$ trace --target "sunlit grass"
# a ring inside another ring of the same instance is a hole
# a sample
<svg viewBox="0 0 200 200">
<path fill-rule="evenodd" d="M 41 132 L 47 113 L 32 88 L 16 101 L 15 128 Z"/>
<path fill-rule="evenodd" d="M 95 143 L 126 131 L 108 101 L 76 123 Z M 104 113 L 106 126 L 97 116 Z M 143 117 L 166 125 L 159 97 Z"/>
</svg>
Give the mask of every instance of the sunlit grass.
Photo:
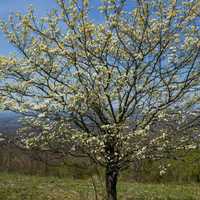
<svg viewBox="0 0 200 200">
<path fill-rule="evenodd" d="M 29 176 L 13 174 L 0 173 L 0 200 L 96 200 L 93 186 L 91 180 L 85 180 L 61 179 L 53 177 L 45 177 Z M 118 186 L 118 192 L 120 200 L 200 200 L 200 186 L 196 185 L 181 185 L 171 184 L 167 185 L 161 184 L 144 184 L 138 183 L 120 182 Z M 97 188 L 98 196 L 98 200 L 103 200 L 102 194 L 103 188 L 98 184 Z"/>
</svg>

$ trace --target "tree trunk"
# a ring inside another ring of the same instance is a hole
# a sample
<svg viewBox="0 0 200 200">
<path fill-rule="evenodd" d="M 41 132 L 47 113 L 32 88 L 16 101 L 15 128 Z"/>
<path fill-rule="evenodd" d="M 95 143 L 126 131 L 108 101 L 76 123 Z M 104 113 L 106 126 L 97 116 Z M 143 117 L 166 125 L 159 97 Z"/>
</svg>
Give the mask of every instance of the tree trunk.
<svg viewBox="0 0 200 200">
<path fill-rule="evenodd" d="M 118 174 L 118 170 L 114 168 L 112 168 L 108 166 L 106 168 L 106 188 L 107 196 L 107 200 L 117 200 L 117 187 L 116 189 L 117 184 Z"/>
</svg>

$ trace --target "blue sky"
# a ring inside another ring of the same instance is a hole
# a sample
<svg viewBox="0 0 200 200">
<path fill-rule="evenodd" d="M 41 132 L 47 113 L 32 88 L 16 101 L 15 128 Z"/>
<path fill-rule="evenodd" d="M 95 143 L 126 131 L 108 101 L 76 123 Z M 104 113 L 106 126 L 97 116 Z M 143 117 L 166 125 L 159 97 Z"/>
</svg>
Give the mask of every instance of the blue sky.
<svg viewBox="0 0 200 200">
<path fill-rule="evenodd" d="M 0 18 L 4 20 L 7 20 L 9 16 L 12 12 L 19 12 L 17 11 L 24 13 L 26 12 L 29 5 L 33 5 L 33 6 L 36 10 L 37 15 L 40 16 L 44 16 L 53 8 L 57 8 L 57 6 L 54 0 L 0 0 Z M 9 44 L 4 36 L 0 30 L 0 55 L 7 55 L 13 52 L 14 50 L 14 48 Z M 97 8 L 100 1 L 98 0 L 92 0 L 92 8 L 95 10 Z M 100 16 L 97 16 L 97 15 L 93 13 L 94 20 L 95 18 L 97 21 Z"/>
<path fill-rule="evenodd" d="M 0 19 L 7 20 L 10 14 L 16 12 L 26 13 L 28 7 L 31 5 L 35 8 L 37 16 L 45 16 L 51 9 L 56 8 L 57 8 L 57 3 L 56 5 L 55 0 L 0 0 Z M 7 55 L 11 53 L 15 50 L 7 41 L 2 32 L 0 30 L 0 55 Z M 97 13 L 97 10 L 100 4 L 101 0 L 90 0 L 91 18 L 97 22 L 102 22 L 102 16 Z M 130 9 L 130 2 L 135 2 L 132 0 L 127 0 L 128 9 Z"/>
<path fill-rule="evenodd" d="M 1 0 L 0 3 L 0 18 L 4 20 L 7 20 L 9 15 L 13 12 L 15 12 L 19 11 L 23 13 L 25 13 L 29 5 L 33 5 L 36 9 L 37 14 L 40 16 L 44 16 L 49 10 L 56 7 L 54 0 Z M 1 31 L 0 33 L 0 55 L 7 55 L 12 52 L 13 52 L 14 49 L 12 47 L 7 41 Z"/>
</svg>

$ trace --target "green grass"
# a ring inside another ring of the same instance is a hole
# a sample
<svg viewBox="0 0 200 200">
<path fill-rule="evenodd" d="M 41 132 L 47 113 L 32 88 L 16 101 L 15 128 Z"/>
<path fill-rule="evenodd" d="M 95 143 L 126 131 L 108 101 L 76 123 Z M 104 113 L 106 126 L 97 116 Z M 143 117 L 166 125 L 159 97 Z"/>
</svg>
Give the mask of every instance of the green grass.
<svg viewBox="0 0 200 200">
<path fill-rule="evenodd" d="M 92 184 L 90 180 L 83 180 L 61 179 L 53 177 L 42 177 L 0 173 L 0 200 L 95 200 L 94 190 Z M 180 185 L 172 184 L 168 185 L 160 184 L 146 184 L 123 182 L 119 182 L 118 188 L 119 200 L 200 200 L 200 185 Z M 103 188 L 98 185 L 97 190 L 102 197 Z M 99 196 L 99 200 L 103 200 Z"/>
</svg>

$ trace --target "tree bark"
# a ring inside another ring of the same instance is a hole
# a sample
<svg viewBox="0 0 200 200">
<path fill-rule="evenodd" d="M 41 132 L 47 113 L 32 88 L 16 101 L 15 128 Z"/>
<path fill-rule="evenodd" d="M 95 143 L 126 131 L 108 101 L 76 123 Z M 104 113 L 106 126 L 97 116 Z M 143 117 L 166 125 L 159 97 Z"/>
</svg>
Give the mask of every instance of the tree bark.
<svg viewBox="0 0 200 200">
<path fill-rule="evenodd" d="M 107 166 L 106 169 L 105 180 L 106 178 L 106 188 L 107 196 L 107 200 L 117 200 L 117 187 L 116 189 L 117 185 L 118 175 L 118 170 L 109 166 Z"/>
</svg>

